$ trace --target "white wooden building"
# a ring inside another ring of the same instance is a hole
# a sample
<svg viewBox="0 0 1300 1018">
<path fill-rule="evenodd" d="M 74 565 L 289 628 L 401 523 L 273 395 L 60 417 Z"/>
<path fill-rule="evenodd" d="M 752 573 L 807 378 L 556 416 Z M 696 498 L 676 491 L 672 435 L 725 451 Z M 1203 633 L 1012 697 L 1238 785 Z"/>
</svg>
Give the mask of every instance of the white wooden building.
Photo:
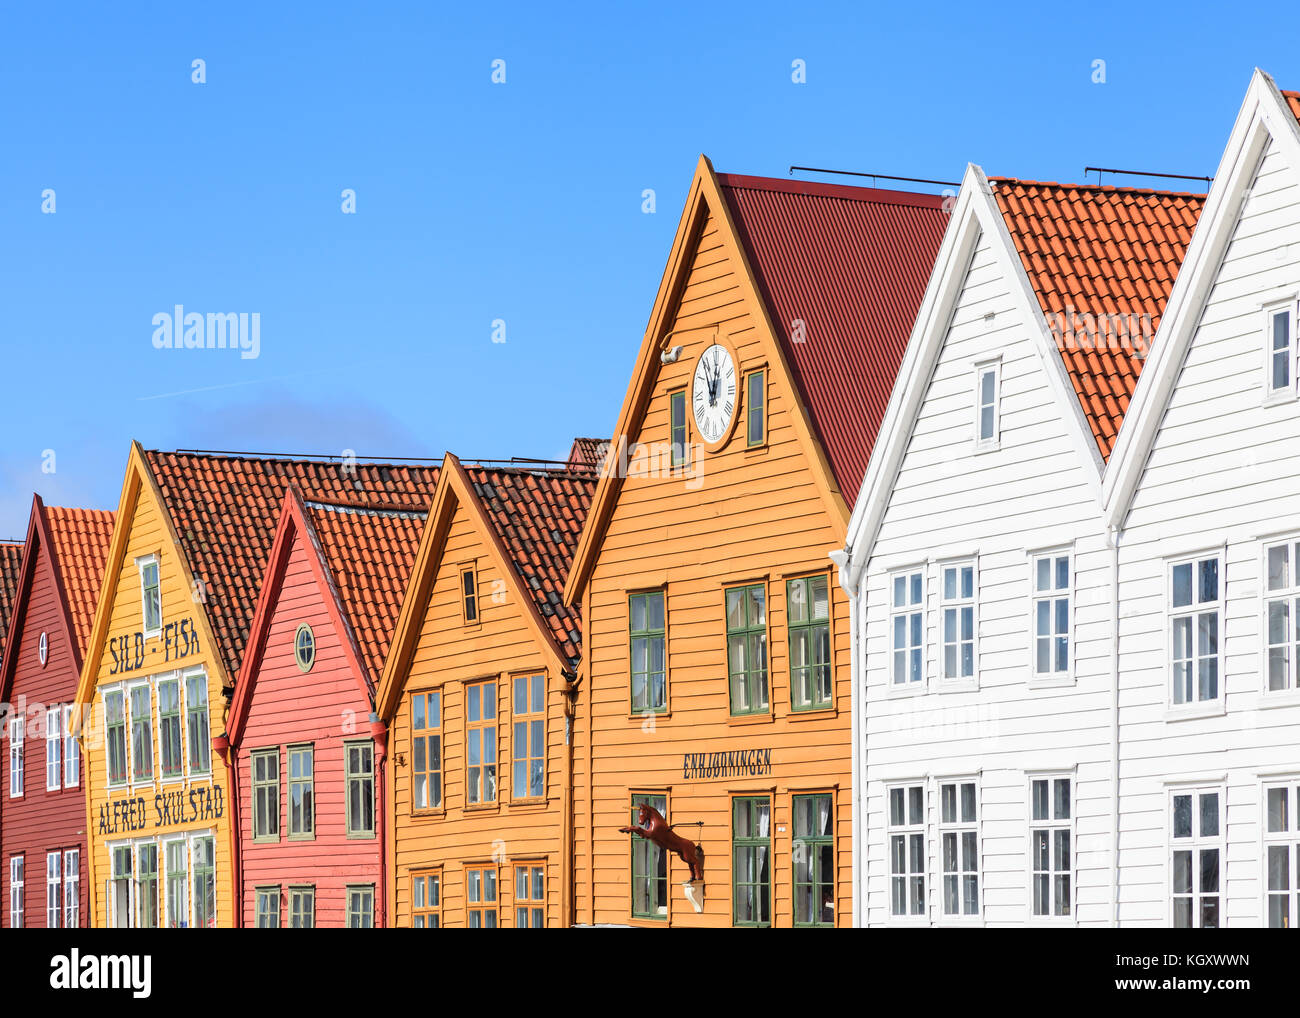
<svg viewBox="0 0 1300 1018">
<path fill-rule="evenodd" d="M 1133 189 L 1043 184 L 987 177 L 972 165 L 966 175 L 850 524 L 846 550 L 834 556 L 853 602 L 855 751 L 855 916 L 862 925 L 1109 924 L 1113 915 L 1116 690 L 1113 633 L 1114 556 L 1105 522 L 1102 488 L 1104 465 L 1143 362 L 1140 346 L 1157 323 L 1202 203 L 1199 198 Z M 1149 315 L 1147 335 L 1096 334 L 1097 314 Z"/>
</svg>

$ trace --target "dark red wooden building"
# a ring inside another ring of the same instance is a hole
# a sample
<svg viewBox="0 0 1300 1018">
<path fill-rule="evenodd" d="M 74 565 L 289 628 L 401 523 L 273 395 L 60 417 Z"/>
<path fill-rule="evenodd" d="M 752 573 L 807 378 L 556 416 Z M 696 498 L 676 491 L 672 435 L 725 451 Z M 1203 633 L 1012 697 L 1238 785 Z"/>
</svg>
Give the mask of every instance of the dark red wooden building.
<svg viewBox="0 0 1300 1018">
<path fill-rule="evenodd" d="M 46 506 L 36 495 L 21 560 L 0 670 L 0 701 L 10 706 L 4 720 L 4 751 L 0 755 L 0 854 L 4 859 L 0 883 L 0 922 L 5 927 L 82 927 L 90 925 L 87 912 L 86 807 L 83 765 L 76 740 L 69 735 L 72 708 L 112 535 L 113 512 Z"/>
<path fill-rule="evenodd" d="M 374 697 L 424 524 L 428 503 L 348 505 L 305 500 L 292 488 L 286 499 L 231 704 L 228 727 L 236 783 L 239 922 L 244 926 L 365 927 L 385 925 L 384 725 L 372 720 Z"/>
</svg>

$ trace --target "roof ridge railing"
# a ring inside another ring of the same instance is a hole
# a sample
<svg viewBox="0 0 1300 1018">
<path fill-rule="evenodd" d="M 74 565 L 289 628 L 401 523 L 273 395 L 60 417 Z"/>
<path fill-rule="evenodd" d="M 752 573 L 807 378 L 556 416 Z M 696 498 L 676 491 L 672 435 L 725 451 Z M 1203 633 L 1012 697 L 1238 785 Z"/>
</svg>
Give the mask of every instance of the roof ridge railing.
<svg viewBox="0 0 1300 1018">
<path fill-rule="evenodd" d="M 919 183 L 943 186 L 960 187 L 960 182 L 938 180 L 927 178 L 921 178 L 857 171 L 849 171 L 834 169 L 791 165 L 788 172 L 791 176 L 795 171 L 869 177 L 875 180 L 879 179 L 897 181 Z"/>
</svg>

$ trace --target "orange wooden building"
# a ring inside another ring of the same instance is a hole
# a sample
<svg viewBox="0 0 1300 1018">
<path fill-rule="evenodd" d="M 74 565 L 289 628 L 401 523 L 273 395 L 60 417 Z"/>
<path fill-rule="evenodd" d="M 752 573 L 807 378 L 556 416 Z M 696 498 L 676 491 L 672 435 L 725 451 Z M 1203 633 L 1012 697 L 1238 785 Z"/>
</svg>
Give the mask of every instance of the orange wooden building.
<svg viewBox="0 0 1300 1018">
<path fill-rule="evenodd" d="M 576 609 L 561 602 L 563 586 L 595 485 L 591 440 L 578 440 L 567 467 L 544 469 L 463 465 L 449 454 L 444 462 L 378 692 L 377 712 L 388 726 L 392 779 L 388 800 L 390 925 L 405 927 L 553 927 L 567 924 L 574 686 L 582 632 Z"/>
<path fill-rule="evenodd" d="M 843 546 L 847 522 L 946 223 L 940 197 L 908 193 L 718 174 L 701 157 L 565 590 L 565 604 L 582 610 L 585 651 L 579 672 L 574 744 L 574 922 L 662 926 L 847 926 L 851 924 L 850 707 L 850 624 L 847 598 L 834 580 L 828 553 Z M 650 805 L 704 851 L 703 881 L 678 891 L 691 874 L 680 860 L 620 828 L 635 822 L 639 804 Z"/>
</svg>

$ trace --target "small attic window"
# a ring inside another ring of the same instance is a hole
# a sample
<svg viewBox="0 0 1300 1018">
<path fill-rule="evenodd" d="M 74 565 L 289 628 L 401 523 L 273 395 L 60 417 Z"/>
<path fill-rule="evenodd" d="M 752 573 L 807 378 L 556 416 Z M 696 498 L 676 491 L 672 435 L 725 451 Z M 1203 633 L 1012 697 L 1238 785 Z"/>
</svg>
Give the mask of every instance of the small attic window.
<svg viewBox="0 0 1300 1018">
<path fill-rule="evenodd" d="M 48 658 L 48 634 L 44 631 L 40 633 L 38 641 L 38 656 L 39 662 L 42 667 L 46 665 Z"/>
<path fill-rule="evenodd" d="M 157 555 L 140 556 L 136 561 L 140 574 L 142 601 L 142 627 L 146 638 L 159 635 L 162 628 L 160 576 Z"/>
<path fill-rule="evenodd" d="M 463 620 L 466 625 L 477 624 L 479 616 L 476 578 L 474 566 L 462 567 L 461 574 L 461 583 L 463 614 Z"/>
<path fill-rule="evenodd" d="M 1296 306 L 1289 302 L 1287 304 L 1266 308 L 1265 316 L 1265 398 L 1271 402 L 1292 397 L 1296 391 Z"/>
<path fill-rule="evenodd" d="M 999 444 L 1000 414 L 1000 362 L 975 365 L 975 403 L 976 451 L 995 450 Z"/>
<path fill-rule="evenodd" d="M 302 672 L 309 672 L 314 664 L 316 648 L 314 633 L 310 625 L 305 622 L 298 626 L 295 637 L 294 650 L 296 664 Z"/>
</svg>

